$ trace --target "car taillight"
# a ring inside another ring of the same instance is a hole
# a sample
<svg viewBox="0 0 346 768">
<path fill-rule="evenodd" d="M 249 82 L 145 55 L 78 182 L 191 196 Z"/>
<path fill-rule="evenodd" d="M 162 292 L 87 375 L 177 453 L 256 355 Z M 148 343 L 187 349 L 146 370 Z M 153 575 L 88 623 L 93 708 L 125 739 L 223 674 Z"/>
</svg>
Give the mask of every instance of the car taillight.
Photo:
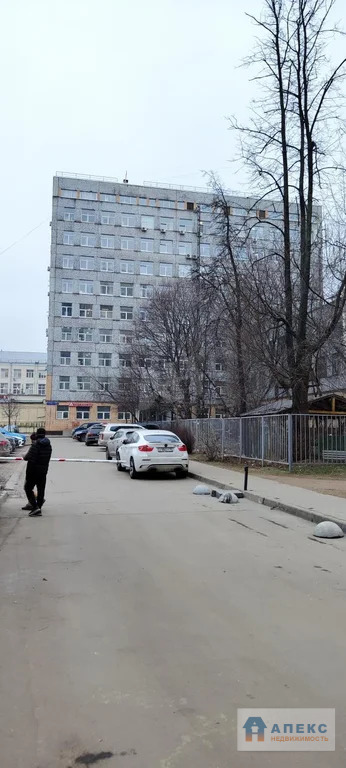
<svg viewBox="0 0 346 768">
<path fill-rule="evenodd" d="M 101 438 L 105 437 L 104 436 L 104 434 L 102 431 L 99 436 Z"/>
<path fill-rule="evenodd" d="M 183 452 L 187 452 L 187 448 L 185 444 L 183 444 L 178 447 L 179 452 L 180 451 Z"/>
<path fill-rule="evenodd" d="M 142 452 L 150 452 L 154 450 L 152 446 L 145 444 L 143 445 L 138 446 L 138 450 Z"/>
<path fill-rule="evenodd" d="M 6 446 L 7 444 L 6 440 L 0 440 L 0 445 L 2 446 Z"/>
</svg>

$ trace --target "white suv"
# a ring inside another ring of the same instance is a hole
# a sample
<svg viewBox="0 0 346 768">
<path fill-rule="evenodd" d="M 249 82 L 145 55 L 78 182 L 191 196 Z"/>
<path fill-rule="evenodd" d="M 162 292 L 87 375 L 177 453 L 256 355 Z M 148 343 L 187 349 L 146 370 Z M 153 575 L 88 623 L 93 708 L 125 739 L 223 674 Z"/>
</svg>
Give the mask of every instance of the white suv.
<svg viewBox="0 0 346 768">
<path fill-rule="evenodd" d="M 140 429 L 145 429 L 139 424 L 126 424 L 122 423 L 117 423 L 109 424 L 105 425 L 104 429 L 100 432 L 98 440 L 98 445 L 102 448 L 106 448 L 109 440 L 114 434 L 116 432 L 121 429 L 130 429 L 132 428 L 137 430 Z"/>
</svg>

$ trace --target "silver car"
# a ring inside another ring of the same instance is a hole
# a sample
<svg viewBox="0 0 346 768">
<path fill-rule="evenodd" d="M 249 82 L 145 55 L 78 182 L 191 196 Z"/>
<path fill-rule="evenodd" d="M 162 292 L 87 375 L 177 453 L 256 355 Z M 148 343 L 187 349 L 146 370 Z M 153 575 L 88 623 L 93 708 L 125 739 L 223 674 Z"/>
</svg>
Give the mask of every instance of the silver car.
<svg viewBox="0 0 346 768">
<path fill-rule="evenodd" d="M 117 452 L 119 447 L 123 440 L 128 438 L 136 430 L 132 427 L 131 429 L 126 428 L 120 429 L 112 434 L 107 443 L 106 450 L 106 458 L 110 460 L 114 458 L 118 458 Z"/>
<path fill-rule="evenodd" d="M 11 455 L 12 449 L 11 442 L 4 435 L 0 433 L 0 457 L 7 457 Z"/>
</svg>

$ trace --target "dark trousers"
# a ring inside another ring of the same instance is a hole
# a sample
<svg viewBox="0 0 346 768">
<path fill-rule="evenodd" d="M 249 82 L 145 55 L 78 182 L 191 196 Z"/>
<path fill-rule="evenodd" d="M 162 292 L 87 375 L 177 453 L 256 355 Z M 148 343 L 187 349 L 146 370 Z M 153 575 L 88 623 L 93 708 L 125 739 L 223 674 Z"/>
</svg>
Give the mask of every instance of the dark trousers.
<svg viewBox="0 0 346 768">
<path fill-rule="evenodd" d="M 39 469 L 35 469 L 26 472 L 26 478 L 24 488 L 29 503 L 34 507 L 38 506 L 40 509 L 42 505 L 44 500 L 44 495 L 46 483 L 47 471 Z M 34 489 L 35 485 L 37 489 L 37 500 L 34 493 Z"/>
</svg>

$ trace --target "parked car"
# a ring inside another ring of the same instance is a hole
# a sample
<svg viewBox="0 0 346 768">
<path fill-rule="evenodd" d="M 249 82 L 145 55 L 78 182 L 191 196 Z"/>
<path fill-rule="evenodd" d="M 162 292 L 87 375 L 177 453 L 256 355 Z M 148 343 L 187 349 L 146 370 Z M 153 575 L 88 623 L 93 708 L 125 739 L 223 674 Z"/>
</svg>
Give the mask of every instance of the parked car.
<svg viewBox="0 0 346 768">
<path fill-rule="evenodd" d="M 94 424 L 94 422 L 89 422 L 87 423 L 83 423 L 79 425 L 72 430 L 71 437 L 74 437 L 75 432 L 81 429 L 88 428 Z"/>
<path fill-rule="evenodd" d="M 177 477 L 186 477 L 188 473 L 188 454 L 187 449 L 178 436 L 169 431 L 157 430 L 135 431 L 119 445 L 117 450 L 118 470 L 128 469 L 132 479 L 137 478 L 139 474 L 153 470 L 161 472 L 175 472 Z"/>
<path fill-rule="evenodd" d="M 85 437 L 85 443 L 88 447 L 88 445 L 93 445 L 98 443 L 98 438 L 101 430 L 103 429 L 104 425 L 100 424 L 94 424 L 88 428 Z"/>
<path fill-rule="evenodd" d="M 20 433 L 9 430 L 3 427 L 0 428 L 0 433 L 4 434 L 6 437 L 10 437 L 16 440 L 19 446 L 24 445 L 25 445 L 27 436 L 23 433 Z"/>
<path fill-rule="evenodd" d="M 9 440 L 1 433 L 0 436 L 0 457 L 7 457 L 11 454 L 12 450 L 11 444 Z"/>
<path fill-rule="evenodd" d="M 125 439 L 132 435 L 135 430 L 134 428 L 128 429 L 124 427 L 124 428 L 118 430 L 112 434 L 107 443 L 106 448 L 106 458 L 110 460 L 113 458 L 116 458 L 117 449 L 123 441 Z"/>
<path fill-rule="evenodd" d="M 106 448 L 108 441 L 111 437 L 113 433 L 121 429 L 131 429 L 129 428 L 137 429 L 141 429 L 145 428 L 140 424 L 136 423 L 137 424 L 126 424 L 122 423 L 115 423 L 104 425 L 104 429 L 100 432 L 98 441 L 98 445 L 102 448 Z"/>
<path fill-rule="evenodd" d="M 87 433 L 91 426 L 94 426 L 99 423 L 92 423 L 94 424 L 88 426 L 80 427 L 74 431 L 73 439 L 75 439 L 81 442 L 85 442 L 86 436 Z M 100 424 L 98 425 L 102 428 L 104 425 Z"/>
</svg>

